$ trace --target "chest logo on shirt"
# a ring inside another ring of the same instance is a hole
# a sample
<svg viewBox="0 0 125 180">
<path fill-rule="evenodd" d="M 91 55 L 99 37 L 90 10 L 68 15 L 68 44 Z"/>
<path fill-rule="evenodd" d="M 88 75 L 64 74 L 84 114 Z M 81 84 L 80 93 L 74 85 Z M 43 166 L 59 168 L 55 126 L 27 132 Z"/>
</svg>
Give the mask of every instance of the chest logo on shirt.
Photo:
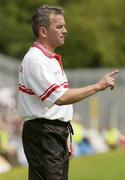
<svg viewBox="0 0 125 180">
<path fill-rule="evenodd" d="M 20 66 L 19 71 L 21 74 L 23 71 L 23 66 Z"/>
</svg>

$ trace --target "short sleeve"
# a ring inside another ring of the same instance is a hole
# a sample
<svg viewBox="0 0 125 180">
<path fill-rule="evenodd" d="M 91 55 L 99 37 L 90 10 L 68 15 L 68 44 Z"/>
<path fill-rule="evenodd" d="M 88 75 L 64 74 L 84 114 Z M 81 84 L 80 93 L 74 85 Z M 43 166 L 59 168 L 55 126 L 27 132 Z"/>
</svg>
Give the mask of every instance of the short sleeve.
<svg viewBox="0 0 125 180">
<path fill-rule="evenodd" d="M 36 95 L 45 103 L 47 107 L 51 107 L 55 102 L 58 99 L 67 91 L 67 87 L 66 89 L 62 84 L 64 84 L 65 83 L 60 83 L 57 77 L 52 70 L 50 65 L 44 61 L 40 60 L 43 62 L 32 62 L 32 61 L 27 65 L 27 69 L 25 66 L 26 72 L 25 70 L 25 75 L 28 88 L 30 88 L 35 94 Z"/>
</svg>

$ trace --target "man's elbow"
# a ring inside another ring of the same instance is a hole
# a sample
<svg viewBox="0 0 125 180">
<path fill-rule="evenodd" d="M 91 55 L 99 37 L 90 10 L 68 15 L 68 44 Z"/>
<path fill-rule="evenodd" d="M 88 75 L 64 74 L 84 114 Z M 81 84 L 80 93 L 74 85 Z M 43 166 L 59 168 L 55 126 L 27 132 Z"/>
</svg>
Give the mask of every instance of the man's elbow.
<svg viewBox="0 0 125 180">
<path fill-rule="evenodd" d="M 55 103 L 56 105 L 60 106 L 69 104 L 69 98 L 67 94 L 68 91 L 58 99 L 57 100 Z"/>
<path fill-rule="evenodd" d="M 64 105 L 64 102 L 62 98 L 60 98 L 54 103 L 59 106 Z"/>
</svg>

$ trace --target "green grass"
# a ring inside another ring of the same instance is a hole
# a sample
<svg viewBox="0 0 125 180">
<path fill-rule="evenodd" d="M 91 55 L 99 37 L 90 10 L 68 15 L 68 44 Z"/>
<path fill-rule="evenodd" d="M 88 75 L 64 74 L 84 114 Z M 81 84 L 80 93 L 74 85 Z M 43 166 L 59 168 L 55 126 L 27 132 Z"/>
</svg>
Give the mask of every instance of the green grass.
<svg viewBox="0 0 125 180">
<path fill-rule="evenodd" d="M 119 151 L 115 151 L 108 153 L 104 154 L 100 154 L 91 156 L 85 156 L 78 158 L 73 158 L 75 159 L 71 160 L 69 174 L 69 180 L 125 180 L 125 152 L 124 152 L 120 150 Z M 27 169 L 25 168 L 16 168 L 10 171 L 11 172 L 5 173 L 0 175 L 0 180 L 27 180 Z"/>
<path fill-rule="evenodd" d="M 70 180 L 125 180 L 125 152 L 121 151 L 116 151 L 108 153 L 96 155 L 94 156 L 83 157 L 78 159 L 74 159 L 71 163 L 70 176 Z"/>
</svg>

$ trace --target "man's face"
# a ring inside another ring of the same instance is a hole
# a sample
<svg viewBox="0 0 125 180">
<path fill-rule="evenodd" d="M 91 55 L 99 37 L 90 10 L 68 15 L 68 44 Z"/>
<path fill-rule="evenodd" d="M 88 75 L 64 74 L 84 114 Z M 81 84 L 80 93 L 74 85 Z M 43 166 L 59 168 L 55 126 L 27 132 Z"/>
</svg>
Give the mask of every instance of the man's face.
<svg viewBox="0 0 125 180">
<path fill-rule="evenodd" d="M 57 14 L 51 14 L 50 17 L 50 25 L 48 29 L 47 30 L 47 40 L 52 49 L 56 49 L 55 48 L 64 44 L 65 36 L 65 35 L 67 32 L 67 31 L 65 27 L 65 21 L 63 15 Z"/>
</svg>

